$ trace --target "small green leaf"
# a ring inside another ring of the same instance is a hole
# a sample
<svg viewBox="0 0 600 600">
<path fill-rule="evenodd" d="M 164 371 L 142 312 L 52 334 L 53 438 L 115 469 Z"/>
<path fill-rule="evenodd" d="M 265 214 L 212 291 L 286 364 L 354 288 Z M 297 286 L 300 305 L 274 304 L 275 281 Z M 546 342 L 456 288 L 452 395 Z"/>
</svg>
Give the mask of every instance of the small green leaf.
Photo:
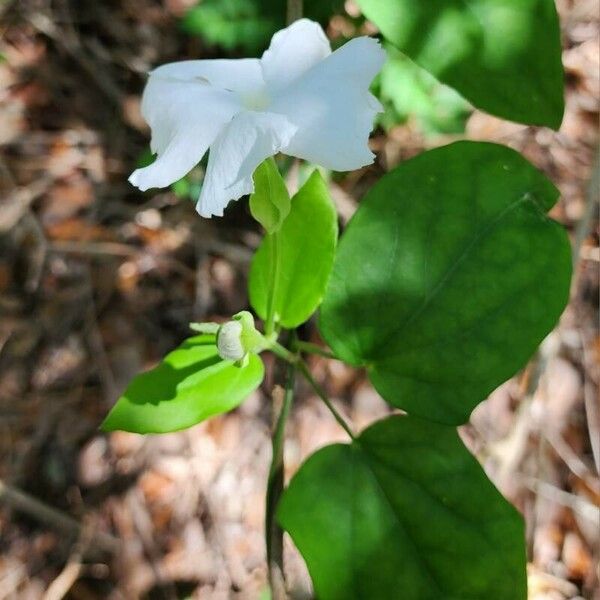
<svg viewBox="0 0 600 600">
<path fill-rule="evenodd" d="M 253 175 L 255 190 L 250 197 L 250 210 L 252 215 L 265 229 L 267 233 L 272 234 L 279 230 L 283 222 L 290 212 L 291 202 L 287 188 L 274 160 L 270 158 L 261 163 Z"/>
<path fill-rule="evenodd" d="M 134 378 L 102 424 L 104 431 L 123 430 L 138 433 L 166 433 L 190 427 L 212 416 L 226 412 L 238 406 L 263 381 L 264 369 L 261 359 L 255 355 L 250 356 L 247 366 L 237 367 L 230 361 L 224 361 L 219 358 L 213 336 L 195 336 L 187 340 L 175 350 L 168 354 L 160 364 L 151 370 Z"/>
<path fill-rule="evenodd" d="M 481 467 L 465 448 L 454 429 L 406 417 L 395 416 L 379 422 L 368 429 L 351 445 L 338 444 L 326 447 L 310 457 L 293 478 L 279 505 L 278 518 L 284 529 L 288 531 L 306 561 L 319 600 L 526 600 L 526 563 L 523 519 L 489 481 Z"/>
<path fill-rule="evenodd" d="M 320 327 L 323 336 L 337 356 L 354 365 L 365 365 L 373 385 L 388 402 L 417 416 L 451 424 L 465 423 L 472 409 L 495 388 L 521 368 L 555 324 L 568 300 L 571 271 L 570 245 L 564 229 L 545 214 L 559 196 L 555 187 L 519 154 L 506 147 L 487 143 L 461 142 L 423 153 L 386 175 L 367 194 L 340 241 L 334 268 L 321 310 Z"/>
<path fill-rule="evenodd" d="M 337 215 L 326 184 L 316 170 L 291 201 L 291 211 L 278 232 L 273 235 L 266 235 L 257 252 L 252 263 L 249 281 L 249 291 L 251 303 L 256 313 L 264 320 L 267 316 L 270 290 L 273 290 L 273 304 L 276 320 L 283 327 L 294 328 L 307 320 L 320 304 L 332 267 L 337 239 Z M 277 260 L 273 263 L 273 254 Z"/>
<path fill-rule="evenodd" d="M 432 2 L 409 0 L 357 0 L 367 18 L 374 22 L 386 38 L 413 60 L 440 80 L 454 88 L 475 106 L 498 116 L 519 122 L 537 125 L 546 125 L 556 129 L 561 125 L 564 108 L 564 89 L 559 22 L 553 0 L 439 0 Z"/>
</svg>

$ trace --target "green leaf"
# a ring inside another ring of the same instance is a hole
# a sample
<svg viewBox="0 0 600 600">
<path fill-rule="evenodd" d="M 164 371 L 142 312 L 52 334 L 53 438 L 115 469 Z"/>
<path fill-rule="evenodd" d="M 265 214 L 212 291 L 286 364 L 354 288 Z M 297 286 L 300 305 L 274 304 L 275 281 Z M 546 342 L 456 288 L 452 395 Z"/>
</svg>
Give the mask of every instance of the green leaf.
<svg viewBox="0 0 600 600">
<path fill-rule="evenodd" d="M 161 363 L 153 369 L 134 378 L 102 424 L 104 431 L 123 430 L 138 433 L 166 433 L 190 427 L 212 416 L 226 412 L 238 406 L 263 381 L 264 369 L 261 359 L 255 355 L 251 356 L 246 367 L 237 367 L 230 361 L 223 361 L 218 355 L 213 336 L 195 336 L 187 340 L 179 347 L 167 355 Z"/>
<path fill-rule="evenodd" d="M 265 236 L 252 262 L 249 281 L 250 301 L 255 311 L 262 319 L 266 319 L 269 307 L 269 291 L 273 290 L 272 302 L 276 321 L 283 327 L 294 328 L 307 320 L 320 304 L 332 267 L 337 239 L 337 214 L 330 197 L 327 185 L 316 170 L 292 200 L 290 212 L 277 234 Z"/>
<path fill-rule="evenodd" d="M 365 15 L 377 25 L 385 37 L 417 63 L 445 83 L 456 89 L 475 106 L 498 116 L 518 122 L 549 126 L 556 129 L 560 126 L 564 110 L 564 90 L 559 23 L 553 0 L 442 0 L 423 2 L 412 0 L 357 0 Z"/>
<path fill-rule="evenodd" d="M 495 144 L 460 142 L 421 154 L 383 177 L 366 196 L 342 238 L 321 312 L 320 327 L 323 336 L 337 356 L 352 364 L 366 366 L 373 385 L 388 402 L 415 415 L 456 425 L 466 421 L 472 409 L 500 384 L 520 369 L 554 326 L 568 299 L 571 270 L 570 246 L 564 229 L 545 214 L 559 196 L 555 187 L 515 151 Z"/>
<path fill-rule="evenodd" d="M 252 216 L 264 227 L 267 233 L 272 234 L 279 230 L 283 222 L 290 212 L 291 202 L 285 183 L 273 159 L 271 158 L 261 163 L 254 173 L 253 177 L 256 190 L 251 194 L 249 203 Z"/>
<path fill-rule="evenodd" d="M 279 505 L 278 518 L 284 529 L 288 531 L 306 561 L 319 600 L 398 600 L 526 600 L 526 564 L 524 530 L 521 517 L 488 480 L 481 467 L 464 447 L 454 429 L 405 417 L 395 416 L 379 422 L 365 431 L 352 445 L 338 444 L 326 447 L 310 457 L 293 478 Z"/>
<path fill-rule="evenodd" d="M 453 89 L 441 83 L 426 71 L 388 44 L 386 48 L 388 56 L 380 74 L 378 96 L 387 109 L 382 119 L 385 126 L 394 125 L 400 122 L 404 122 L 413 115 L 426 135 L 437 135 L 443 133 L 464 133 L 466 120 L 472 111 L 470 105 Z"/>
</svg>

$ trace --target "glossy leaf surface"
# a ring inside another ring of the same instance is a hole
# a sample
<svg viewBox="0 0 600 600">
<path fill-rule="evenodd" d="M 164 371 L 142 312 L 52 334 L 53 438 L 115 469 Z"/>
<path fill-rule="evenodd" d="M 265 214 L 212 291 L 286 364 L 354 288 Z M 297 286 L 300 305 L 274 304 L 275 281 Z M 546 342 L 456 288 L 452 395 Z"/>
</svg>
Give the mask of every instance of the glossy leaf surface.
<svg viewBox="0 0 600 600">
<path fill-rule="evenodd" d="M 326 447 L 310 457 L 293 478 L 279 505 L 278 519 L 289 533 L 305 559 L 319 600 L 348 600 L 370 598 L 381 600 L 524 600 L 526 596 L 526 563 L 523 519 L 489 481 L 481 467 L 465 448 L 454 429 L 408 417 L 395 416 L 369 427 L 352 445 L 338 444 Z"/>
<path fill-rule="evenodd" d="M 443 82 L 454 88 L 475 106 L 503 118 L 524 123 L 549 126 L 556 129 L 560 126 L 564 109 L 560 30 L 554 0 L 443 0 L 429 1 L 401 0 L 357 0 L 365 15 L 376 24 L 385 37 L 413 60 Z"/>
<path fill-rule="evenodd" d="M 165 433 L 190 427 L 212 416 L 226 412 L 236 407 L 263 381 L 264 369 L 261 359 L 252 354 L 246 367 L 237 367 L 230 361 L 223 361 L 218 355 L 213 336 L 196 336 L 189 339 L 169 354 L 154 368 L 134 378 L 107 417 L 102 426 L 105 431 L 122 430 L 138 433 Z"/>
<path fill-rule="evenodd" d="M 568 299 L 571 269 L 570 245 L 564 229 L 545 214 L 559 196 L 554 186 L 515 151 L 495 144 L 460 142 L 421 154 L 383 177 L 367 194 L 340 241 L 335 265 L 321 310 L 320 328 L 324 338 L 337 355 L 353 365 L 365 365 L 373 385 L 388 402 L 417 416 L 452 424 L 465 422 L 473 408 L 495 388 L 524 366 L 544 337 L 552 330 Z"/>
<path fill-rule="evenodd" d="M 252 262 L 249 283 L 250 300 L 255 311 L 263 320 L 267 316 L 269 293 L 273 294 L 275 321 L 286 328 L 294 328 L 306 321 L 314 312 L 321 302 L 332 268 L 337 240 L 337 213 L 330 197 L 327 185 L 319 173 L 315 171 L 296 195 L 292 199 L 291 210 L 277 234 L 266 235 Z M 276 255 L 276 262 L 271 258 Z"/>
</svg>

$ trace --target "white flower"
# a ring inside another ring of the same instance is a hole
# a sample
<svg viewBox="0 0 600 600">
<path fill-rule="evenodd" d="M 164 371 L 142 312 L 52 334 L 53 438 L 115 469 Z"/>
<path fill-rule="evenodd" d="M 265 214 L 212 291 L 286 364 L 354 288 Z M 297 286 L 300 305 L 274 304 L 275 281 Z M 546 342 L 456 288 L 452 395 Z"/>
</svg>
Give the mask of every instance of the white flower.
<svg viewBox="0 0 600 600">
<path fill-rule="evenodd" d="M 268 49 L 260 59 L 182 61 L 162 66 L 151 72 L 142 100 L 142 112 L 152 129 L 151 150 L 158 155 L 154 163 L 133 173 L 129 182 L 144 190 L 154 187 L 166 187 L 186 175 L 200 160 L 210 147 L 208 166 L 197 210 L 202 216 L 222 215 L 227 203 L 253 191 L 253 172 L 264 159 L 281 151 L 337 171 L 353 170 L 373 162 L 373 155 L 367 145 L 375 114 L 381 111 L 381 105 L 367 89 L 384 62 L 385 54 L 375 39 L 365 37 L 355 38 L 333 53 L 320 25 L 304 18 L 275 34 Z"/>
</svg>

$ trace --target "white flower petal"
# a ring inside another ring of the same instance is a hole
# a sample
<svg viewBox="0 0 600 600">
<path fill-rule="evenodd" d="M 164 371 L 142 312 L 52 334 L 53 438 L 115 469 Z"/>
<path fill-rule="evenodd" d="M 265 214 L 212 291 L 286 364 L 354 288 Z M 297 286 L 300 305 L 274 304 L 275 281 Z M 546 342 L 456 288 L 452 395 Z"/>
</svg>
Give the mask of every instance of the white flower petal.
<svg viewBox="0 0 600 600">
<path fill-rule="evenodd" d="M 172 80 L 185 82 L 204 81 L 209 83 L 212 87 L 244 93 L 262 87 L 264 83 L 260 59 L 226 59 L 204 60 L 189 60 L 166 64 L 154 69 L 151 73 L 151 77 L 159 78 L 163 80 Z"/>
<path fill-rule="evenodd" d="M 201 159 L 221 131 L 242 108 L 241 93 L 249 93 L 255 89 L 262 89 L 264 85 L 260 64 L 257 59 L 238 60 L 183 61 L 162 66 L 151 73 L 142 98 L 142 113 L 152 129 L 151 150 L 159 156 L 150 166 L 135 171 L 130 178 L 130 182 L 143 190 L 153 187 L 166 187 L 188 173 Z"/>
<path fill-rule="evenodd" d="M 197 209 L 201 216 L 208 217 L 215 215 L 222 216 L 224 209 L 231 200 L 237 200 L 243 195 L 252 193 L 254 189 L 252 176 L 255 170 L 262 161 L 280 151 L 296 132 L 296 127 L 283 115 L 249 111 L 238 114 L 218 137 L 210 150 L 208 166 Z"/>
<path fill-rule="evenodd" d="M 281 151 L 337 171 L 349 171 L 371 163 L 374 155 L 368 148 L 368 141 L 375 115 L 382 110 L 380 103 L 368 90 L 370 83 L 381 68 L 386 54 L 374 38 L 362 37 L 350 41 L 307 72 L 289 87 L 274 98 L 270 110 L 287 116 L 298 128 L 297 133 Z"/>
<path fill-rule="evenodd" d="M 222 359 L 237 361 L 242 360 L 247 353 L 242 342 L 243 326 L 239 321 L 230 321 L 223 324 L 219 329 L 217 337 L 217 347 L 219 355 Z"/>
<path fill-rule="evenodd" d="M 265 81 L 270 92 L 274 93 L 288 86 L 315 65 L 331 54 L 330 44 L 320 25 L 307 19 L 301 19 L 274 35 L 269 48 L 263 55 L 261 59 L 261 64 Z"/>
</svg>

